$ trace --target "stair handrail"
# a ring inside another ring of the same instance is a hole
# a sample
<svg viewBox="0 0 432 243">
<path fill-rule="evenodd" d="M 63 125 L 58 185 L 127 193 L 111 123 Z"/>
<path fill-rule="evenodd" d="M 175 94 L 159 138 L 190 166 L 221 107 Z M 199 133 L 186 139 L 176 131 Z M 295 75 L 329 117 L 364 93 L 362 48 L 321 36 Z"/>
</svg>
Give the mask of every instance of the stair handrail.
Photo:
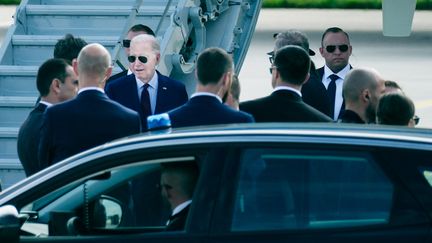
<svg viewBox="0 0 432 243">
<path fill-rule="evenodd" d="M 116 45 L 115 46 L 112 57 L 112 65 L 113 67 L 116 63 L 123 71 L 127 69 L 122 63 L 119 58 L 119 53 L 123 46 L 122 45 L 122 41 L 124 37 L 125 36 L 126 36 L 132 23 L 134 22 L 136 17 L 143 2 L 143 0 L 136 0 L 134 5 L 133 6 L 126 22 L 120 35 Z"/>
</svg>

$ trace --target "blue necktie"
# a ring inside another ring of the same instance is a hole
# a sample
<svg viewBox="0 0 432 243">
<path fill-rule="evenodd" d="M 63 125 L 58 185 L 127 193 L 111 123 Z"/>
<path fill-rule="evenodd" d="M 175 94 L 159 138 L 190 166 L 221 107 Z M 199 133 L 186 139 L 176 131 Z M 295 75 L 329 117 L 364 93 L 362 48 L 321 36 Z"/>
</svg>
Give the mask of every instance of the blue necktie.
<svg viewBox="0 0 432 243">
<path fill-rule="evenodd" d="M 150 98 L 148 90 L 149 85 L 147 82 L 143 87 L 141 94 L 141 108 L 143 112 L 144 116 L 143 115 L 145 122 L 147 118 L 147 117 L 151 115 L 152 113 L 151 111 Z"/>
<path fill-rule="evenodd" d="M 330 101 L 330 114 L 332 117 L 332 119 L 334 119 L 335 113 L 335 105 L 336 87 L 336 80 L 340 79 L 338 78 L 340 77 L 334 74 L 333 74 L 328 77 L 332 80 L 331 81 L 328 86 L 327 91 Z"/>
</svg>

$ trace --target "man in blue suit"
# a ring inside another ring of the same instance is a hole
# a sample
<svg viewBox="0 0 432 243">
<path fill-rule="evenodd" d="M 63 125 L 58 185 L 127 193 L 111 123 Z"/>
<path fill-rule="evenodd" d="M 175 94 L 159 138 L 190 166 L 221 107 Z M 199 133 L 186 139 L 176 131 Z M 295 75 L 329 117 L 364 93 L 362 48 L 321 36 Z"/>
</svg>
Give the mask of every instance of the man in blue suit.
<svg viewBox="0 0 432 243">
<path fill-rule="evenodd" d="M 38 157 L 41 168 L 49 166 L 61 160 L 73 155 L 115 139 L 138 133 L 140 132 L 140 119 L 137 113 L 109 99 L 104 93 L 105 82 L 110 75 L 112 71 L 110 54 L 101 44 L 90 44 L 83 48 L 79 55 L 77 60 L 73 62 L 73 68 L 79 79 L 79 89 L 77 97 L 71 100 L 52 106 L 45 111 L 42 126 Z"/>
<path fill-rule="evenodd" d="M 128 58 L 133 74 L 112 81 L 107 85 L 105 90 L 109 98 L 139 113 L 141 117 L 143 131 L 147 129 L 147 118 L 149 115 L 162 113 L 173 109 L 187 102 L 188 98 L 185 86 L 180 82 L 169 78 L 156 71 L 156 66 L 160 60 L 160 47 L 154 36 L 142 34 L 133 38 L 130 45 L 130 52 Z"/>
<path fill-rule="evenodd" d="M 196 126 L 203 125 L 238 123 L 243 123 L 254 122 L 253 116 L 244 112 L 237 111 L 222 103 L 222 99 L 230 89 L 233 76 L 233 62 L 231 57 L 223 50 L 219 48 L 208 48 L 199 55 L 196 66 L 196 75 L 198 80 L 196 89 L 196 93 L 192 95 L 190 100 L 182 106 L 168 113 L 170 118 L 172 127 Z"/>
</svg>

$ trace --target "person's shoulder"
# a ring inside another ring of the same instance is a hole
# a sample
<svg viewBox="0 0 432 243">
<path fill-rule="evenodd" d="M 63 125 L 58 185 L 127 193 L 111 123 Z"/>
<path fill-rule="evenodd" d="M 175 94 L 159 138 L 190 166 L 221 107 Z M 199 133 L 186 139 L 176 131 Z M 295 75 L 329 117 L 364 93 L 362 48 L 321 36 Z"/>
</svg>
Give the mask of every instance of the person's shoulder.
<svg viewBox="0 0 432 243">
<path fill-rule="evenodd" d="M 120 72 L 111 76 L 107 81 L 107 84 L 111 83 L 111 82 L 120 78 L 122 78 L 126 76 L 127 76 L 128 70 L 124 70 Z"/>
<path fill-rule="evenodd" d="M 132 74 L 128 75 L 124 75 L 112 80 L 106 84 L 106 89 L 111 89 L 109 88 L 114 87 L 123 86 L 125 81 L 126 82 L 127 82 L 134 79 L 135 76 Z"/>
<path fill-rule="evenodd" d="M 163 85 L 171 86 L 175 87 L 179 87 L 183 88 L 186 86 L 183 83 L 183 82 L 173 79 L 158 72 L 158 81 L 163 83 Z"/>
<path fill-rule="evenodd" d="M 323 113 L 306 103 L 304 102 L 302 102 L 304 108 L 309 114 L 310 112 L 311 117 L 313 117 L 316 121 L 321 122 L 333 122 L 333 120 L 329 117 Z"/>
</svg>

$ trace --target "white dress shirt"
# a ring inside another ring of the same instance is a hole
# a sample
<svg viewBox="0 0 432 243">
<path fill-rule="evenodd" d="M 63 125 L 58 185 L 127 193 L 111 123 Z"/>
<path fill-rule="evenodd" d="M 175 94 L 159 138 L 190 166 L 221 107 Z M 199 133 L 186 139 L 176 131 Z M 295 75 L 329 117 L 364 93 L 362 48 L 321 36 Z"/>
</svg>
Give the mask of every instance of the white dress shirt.
<svg viewBox="0 0 432 243">
<path fill-rule="evenodd" d="M 324 69 L 324 73 L 322 79 L 322 81 L 326 89 L 327 89 L 331 80 L 329 77 L 333 74 L 337 75 L 340 78 L 335 81 L 336 83 L 336 88 L 334 114 L 333 120 L 337 120 L 339 116 L 343 102 L 343 97 L 342 93 L 343 85 L 343 79 L 344 81 L 346 75 L 350 70 L 350 66 L 349 64 L 342 69 L 342 70 L 337 73 L 333 73 L 325 64 Z"/>
<path fill-rule="evenodd" d="M 285 86 L 280 86 L 276 87 L 273 91 L 274 92 L 280 90 L 287 90 L 292 91 L 299 95 L 301 98 L 302 96 L 302 95 L 300 91 L 291 87 Z"/>
<path fill-rule="evenodd" d="M 149 85 L 149 87 L 147 89 L 149 94 L 150 100 L 150 105 L 152 113 L 153 114 L 155 113 L 156 103 L 157 98 L 158 82 L 158 75 L 156 71 L 155 72 L 153 76 L 148 83 Z M 138 96 L 138 97 L 141 102 L 141 94 L 144 87 L 145 83 L 140 80 L 135 76 L 137 86 Z"/>
<path fill-rule="evenodd" d="M 191 94 L 191 98 L 198 96 L 209 96 L 217 98 L 220 102 L 221 103 L 223 103 L 221 98 L 217 95 L 212 93 L 206 92 L 198 92 L 194 93 L 192 96 Z"/>
</svg>

